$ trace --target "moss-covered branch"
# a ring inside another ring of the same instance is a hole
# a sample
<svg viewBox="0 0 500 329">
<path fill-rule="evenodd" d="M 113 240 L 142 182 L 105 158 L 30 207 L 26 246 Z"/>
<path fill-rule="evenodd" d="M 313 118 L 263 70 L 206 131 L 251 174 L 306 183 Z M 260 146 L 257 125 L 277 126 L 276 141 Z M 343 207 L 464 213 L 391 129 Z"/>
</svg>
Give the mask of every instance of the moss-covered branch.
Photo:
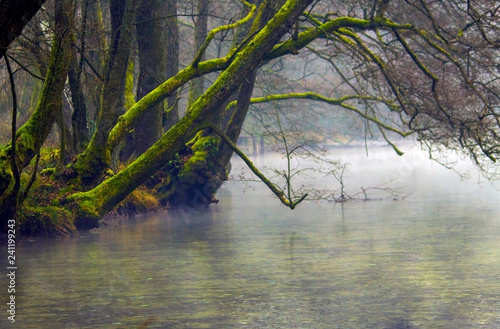
<svg viewBox="0 0 500 329">
<path fill-rule="evenodd" d="M 406 41 L 397 30 L 393 30 L 394 33 L 398 41 L 401 43 L 405 50 L 409 55 L 421 71 L 433 81 L 433 85 L 432 89 L 434 89 L 435 85 L 438 81 L 438 79 L 421 61 L 416 53 L 411 49 Z"/>
<path fill-rule="evenodd" d="M 72 208 L 76 215 L 75 226 L 87 228 L 97 225 L 97 218 L 109 211 L 153 174 L 164 166 L 169 160 L 173 159 L 176 153 L 201 129 L 208 126 L 212 119 L 212 116 L 217 114 L 220 106 L 237 88 L 245 78 L 252 71 L 261 63 L 262 59 L 283 36 L 289 31 L 301 12 L 310 4 L 312 0 L 293 1 L 289 0 L 282 6 L 280 10 L 266 25 L 235 57 L 227 69 L 222 72 L 211 87 L 194 103 L 191 109 L 182 119 L 163 135 L 161 139 L 126 168 L 114 176 L 106 180 L 90 191 L 73 194 L 63 202 L 66 206 Z"/>
<path fill-rule="evenodd" d="M 118 118 L 118 122 L 109 134 L 108 145 L 108 150 L 113 150 L 127 133 L 135 124 L 140 117 L 149 109 L 171 95 L 179 88 L 193 79 L 206 74 L 223 70 L 230 64 L 237 53 L 241 50 L 238 46 L 230 51 L 226 57 L 199 62 L 196 66 L 191 65 L 180 71 L 174 76 L 163 83 L 147 95 L 141 99 L 124 114 Z M 323 24 L 316 28 L 312 28 L 299 34 L 297 39 L 293 39 L 274 46 L 272 51 L 265 55 L 263 59 L 268 60 L 296 52 L 318 38 L 323 37 L 329 32 L 337 30 L 343 27 L 349 27 L 361 29 L 374 29 L 378 27 L 383 27 L 408 30 L 412 26 L 408 24 L 400 25 L 384 18 L 378 18 L 374 20 L 365 20 L 346 17 L 342 17 Z M 347 42 L 348 38 L 344 38 L 344 42 Z"/>
<path fill-rule="evenodd" d="M 313 41 L 319 38 L 326 37 L 328 33 L 344 28 L 350 28 L 364 30 L 373 30 L 377 28 L 386 28 L 404 30 L 412 29 L 412 25 L 408 24 L 397 24 L 385 18 L 375 18 L 372 20 L 361 19 L 350 17 L 339 17 L 313 28 L 307 30 L 299 34 L 297 38 L 293 38 L 275 46 L 270 54 L 266 56 L 266 60 L 276 58 L 288 54 L 295 53 L 309 44 Z"/>
<path fill-rule="evenodd" d="M 214 125 L 210 124 L 208 127 L 213 131 L 242 159 L 249 168 L 278 198 L 283 204 L 293 210 L 293 209 L 307 197 L 307 194 L 305 194 L 297 200 L 292 200 L 290 194 L 286 197 L 283 191 L 274 184 L 263 174 L 259 170 L 247 156 L 233 143 L 229 137 L 224 134 L 224 132 Z"/>
<path fill-rule="evenodd" d="M 191 65 L 194 67 L 197 67 L 204 54 L 210 43 L 217 33 L 229 30 L 234 29 L 246 23 L 254 16 L 256 9 L 256 4 L 249 4 L 247 1 L 243 0 L 241 2 L 250 9 L 249 13 L 242 19 L 234 23 L 217 27 L 209 32 L 207 37 L 205 41 L 201 46 L 196 55 Z"/>
<path fill-rule="evenodd" d="M 190 66 L 180 71 L 174 76 L 170 78 L 134 104 L 126 113 L 119 117 L 117 123 L 110 132 L 108 140 L 108 150 L 113 150 L 119 143 L 126 134 L 136 123 L 145 112 L 152 107 L 165 99 L 172 94 L 179 88 L 194 78 L 213 72 L 219 71 L 225 69 L 229 63 L 227 57 L 202 62 L 195 68 Z"/>
<path fill-rule="evenodd" d="M 412 134 L 412 132 L 405 132 L 384 123 L 377 118 L 370 116 L 366 113 L 355 107 L 344 102 L 352 99 L 375 101 L 383 103 L 392 110 L 398 111 L 398 109 L 393 102 L 378 97 L 363 95 L 348 95 L 338 98 L 330 98 L 311 92 L 307 92 L 305 93 L 295 93 L 271 95 L 251 99 L 251 104 L 262 103 L 280 100 L 293 99 L 305 99 L 323 102 L 327 103 L 327 104 L 340 106 L 348 110 L 357 114 L 363 118 L 368 120 L 374 123 L 378 126 L 386 130 L 394 132 L 403 137 L 406 137 Z M 226 110 L 236 105 L 236 100 L 227 106 Z"/>
</svg>

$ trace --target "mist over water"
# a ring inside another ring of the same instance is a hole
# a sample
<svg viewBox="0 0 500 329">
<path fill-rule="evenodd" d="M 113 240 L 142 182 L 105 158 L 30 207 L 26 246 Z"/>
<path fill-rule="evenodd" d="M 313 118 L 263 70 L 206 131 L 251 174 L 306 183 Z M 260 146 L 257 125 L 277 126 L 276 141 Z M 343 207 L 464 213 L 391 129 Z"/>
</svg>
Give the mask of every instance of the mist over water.
<svg viewBox="0 0 500 329">
<path fill-rule="evenodd" d="M 279 204 L 262 183 L 227 182 L 218 193 L 219 203 L 208 210 L 185 209 L 112 221 L 108 225 L 78 238 L 46 241 L 40 240 L 20 245 L 17 250 L 19 269 L 15 328 L 496 328 L 500 327 L 500 243 L 499 192 L 469 165 L 461 164 L 460 170 L 469 169 L 471 179 L 463 181 L 454 173 L 428 160 L 423 152 L 410 148 L 404 157 L 399 157 L 389 148 L 370 148 L 368 158 L 362 148 L 340 148 L 330 150 L 330 157 L 350 163 L 345 182 L 349 191 L 390 182 L 412 194 L 399 202 L 376 194 L 379 201 L 338 203 L 306 201 L 293 211 Z M 283 164 L 276 154 L 252 159 L 258 167 Z M 306 178 L 304 182 L 336 188 L 334 178 L 320 176 Z M 243 166 L 241 160 L 233 159 L 233 173 Z M 6 315 L 0 318 L 0 327 L 7 328 Z M 3 277 L 0 285 L 7 287 Z"/>
</svg>

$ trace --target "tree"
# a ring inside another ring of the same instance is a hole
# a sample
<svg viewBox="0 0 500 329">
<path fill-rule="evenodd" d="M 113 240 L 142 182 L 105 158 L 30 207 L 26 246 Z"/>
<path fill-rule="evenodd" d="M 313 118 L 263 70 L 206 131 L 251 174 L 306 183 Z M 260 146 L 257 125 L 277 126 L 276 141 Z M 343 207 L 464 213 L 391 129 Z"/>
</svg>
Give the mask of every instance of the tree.
<svg viewBox="0 0 500 329">
<path fill-rule="evenodd" d="M 498 167 L 489 165 L 499 158 L 499 84 L 498 33 L 500 5 L 490 0 L 464 2 L 452 0 L 435 3 L 422 0 L 356 1 L 344 0 L 332 4 L 307 0 L 291 1 L 264 1 L 253 4 L 242 1 L 242 15 L 237 18 L 229 18 L 207 33 L 205 40 L 197 45 L 197 52 L 180 71 L 168 73 L 166 80 L 153 89 L 138 95 L 139 99 L 119 117 L 124 108 L 125 80 L 132 34 L 137 6 L 137 0 L 113 0 L 110 5 L 117 10 L 110 11 L 112 34 L 96 131 L 89 145 L 74 164 L 80 185 L 69 182 L 72 193 L 65 195 L 59 207 L 72 210 L 76 226 L 83 228 L 95 227 L 100 217 L 114 207 L 139 186 L 155 178 L 154 174 L 160 171 L 168 178 L 162 179 L 168 202 L 205 206 L 212 202 L 214 194 L 227 175 L 227 166 L 233 152 L 238 153 L 284 204 L 293 209 L 300 201 L 265 177 L 235 145 L 251 104 L 276 103 L 281 113 L 303 120 L 309 110 L 303 107 L 292 114 L 289 108 L 278 105 L 285 100 L 315 103 L 319 112 L 348 111 L 362 122 L 366 134 L 381 136 L 401 155 L 395 140 L 412 135 L 433 153 L 437 148 L 465 152 L 477 165 L 494 176 Z M 195 79 L 202 76 L 212 83 L 202 94 L 189 102 L 189 110 L 140 156 L 118 173 L 105 173 L 110 165 L 110 155 L 147 114 L 157 118 L 158 105 Z M 275 76 L 280 65 L 286 88 L 266 87 L 260 80 Z M 313 65 L 301 65 L 300 69 L 284 63 L 284 58 L 306 56 Z M 12 174 L 5 156 L 3 186 L 10 185 Z M 221 44 L 216 52 L 212 46 L 214 39 Z M 306 77 L 320 76 L 321 84 Z M 212 25 L 218 18 L 208 18 Z"/>
<path fill-rule="evenodd" d="M 208 20 L 210 1 L 208 0 L 198 0 L 197 5 L 197 11 L 198 11 L 196 20 L 194 37 L 195 41 L 194 52 L 195 56 L 201 49 L 206 39 L 208 31 Z M 204 78 L 203 76 L 195 79 L 191 82 L 187 108 L 189 110 L 190 107 L 203 92 L 204 90 Z M 200 60 L 205 60 L 205 53 L 202 51 Z"/>
<path fill-rule="evenodd" d="M 51 51 L 51 55 L 48 68 L 40 98 L 36 109 L 29 119 L 16 133 L 16 142 L 15 155 L 12 151 L 12 143 L 1 149 L 0 158 L 0 177 L 0 200 L 2 220 L 2 226 L 6 225 L 7 219 L 15 216 L 19 189 L 14 186 L 19 183 L 14 181 L 10 168 L 14 166 L 20 171 L 29 164 L 34 156 L 40 152 L 40 148 L 47 137 L 61 110 L 62 104 L 62 94 L 68 72 L 72 35 L 70 27 L 72 23 L 73 5 L 72 1 L 55 1 L 55 21 L 54 40 Z"/>
</svg>

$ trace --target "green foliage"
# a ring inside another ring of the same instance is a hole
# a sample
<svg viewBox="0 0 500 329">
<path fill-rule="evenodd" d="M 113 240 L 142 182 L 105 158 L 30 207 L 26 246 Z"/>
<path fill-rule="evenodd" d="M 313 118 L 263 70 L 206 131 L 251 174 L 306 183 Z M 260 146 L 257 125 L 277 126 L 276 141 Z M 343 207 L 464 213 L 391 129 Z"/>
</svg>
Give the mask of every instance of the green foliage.
<svg viewBox="0 0 500 329">
<path fill-rule="evenodd" d="M 203 137 L 199 139 L 198 140 L 193 147 L 193 151 L 197 152 L 202 151 L 206 152 L 211 156 L 216 156 L 218 151 L 219 151 L 219 143 L 220 143 L 219 139 L 212 136 L 206 136 L 208 137 Z"/>
<path fill-rule="evenodd" d="M 51 236 L 71 235 L 75 233 L 76 229 L 72 222 L 74 217 L 71 212 L 63 208 L 51 206 L 28 206 L 22 208 L 19 213 L 19 218 L 18 229 L 21 236 L 29 237 L 38 236 Z"/>
<path fill-rule="evenodd" d="M 176 153 L 173 159 L 169 160 L 167 163 L 167 169 L 173 173 L 177 173 L 180 168 L 182 167 L 182 163 L 180 155 L 177 153 Z"/>
</svg>

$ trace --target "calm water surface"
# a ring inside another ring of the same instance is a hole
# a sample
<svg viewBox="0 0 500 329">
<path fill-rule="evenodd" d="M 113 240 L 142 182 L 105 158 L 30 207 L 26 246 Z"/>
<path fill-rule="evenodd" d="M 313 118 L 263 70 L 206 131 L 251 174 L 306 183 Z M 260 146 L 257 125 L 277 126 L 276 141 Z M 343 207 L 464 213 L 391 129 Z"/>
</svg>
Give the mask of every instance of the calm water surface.
<svg viewBox="0 0 500 329">
<path fill-rule="evenodd" d="M 387 148 L 373 152 L 368 159 L 349 149 L 340 152 L 344 159 L 352 163 L 350 183 L 352 187 L 375 184 L 391 179 L 414 193 L 403 201 L 386 200 L 343 204 L 307 202 L 293 211 L 283 208 L 261 185 L 253 184 L 254 189 L 244 189 L 240 182 L 229 182 L 218 192 L 219 204 L 202 213 L 191 210 L 174 211 L 112 222 L 107 226 L 78 238 L 49 241 L 36 241 L 17 246 L 18 272 L 16 287 L 17 314 L 14 326 L 7 322 L 6 306 L 0 319 L 0 328 L 357 328 L 500 328 L 500 239 L 499 192 L 486 183 L 478 186 L 476 174 L 470 181 L 460 181 L 457 176 L 417 156 L 404 159 L 396 157 Z M 2 291 L 6 290 L 7 282 L 2 278 Z M 0 257 L 6 259 L 5 249 Z"/>
</svg>

